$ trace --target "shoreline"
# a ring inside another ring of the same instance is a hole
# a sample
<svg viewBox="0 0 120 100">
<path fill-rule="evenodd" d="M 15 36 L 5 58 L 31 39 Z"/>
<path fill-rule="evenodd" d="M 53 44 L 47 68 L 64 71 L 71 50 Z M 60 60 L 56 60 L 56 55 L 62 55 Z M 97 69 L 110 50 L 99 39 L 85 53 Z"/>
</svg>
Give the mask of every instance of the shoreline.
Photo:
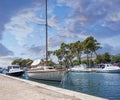
<svg viewBox="0 0 120 100">
<path fill-rule="evenodd" d="M 67 90 L 60 88 L 52 86 L 51 86 L 44 84 L 31 81 L 23 79 L 17 78 L 18 77 L 13 77 L 1 74 L 0 75 L 0 98 L 2 98 L 2 100 L 16 100 L 17 97 L 17 100 L 108 100 L 100 97 L 97 97 L 86 94 L 81 93 L 68 90 Z"/>
</svg>

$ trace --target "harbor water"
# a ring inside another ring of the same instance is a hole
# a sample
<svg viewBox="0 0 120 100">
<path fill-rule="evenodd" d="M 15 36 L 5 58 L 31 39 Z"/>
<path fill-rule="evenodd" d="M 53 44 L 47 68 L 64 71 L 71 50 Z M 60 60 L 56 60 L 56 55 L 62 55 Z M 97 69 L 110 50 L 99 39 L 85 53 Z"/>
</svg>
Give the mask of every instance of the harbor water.
<svg viewBox="0 0 120 100">
<path fill-rule="evenodd" d="M 55 86 L 75 91 L 88 94 L 100 97 L 106 98 L 110 100 L 120 100 L 120 74 L 116 74 L 104 73 L 93 73 L 95 72 L 87 73 L 72 72 L 68 72 L 64 77 L 62 81 L 60 82 L 53 82 L 49 81 L 35 80 L 27 78 L 30 80 L 35 81 L 46 84 Z"/>
</svg>

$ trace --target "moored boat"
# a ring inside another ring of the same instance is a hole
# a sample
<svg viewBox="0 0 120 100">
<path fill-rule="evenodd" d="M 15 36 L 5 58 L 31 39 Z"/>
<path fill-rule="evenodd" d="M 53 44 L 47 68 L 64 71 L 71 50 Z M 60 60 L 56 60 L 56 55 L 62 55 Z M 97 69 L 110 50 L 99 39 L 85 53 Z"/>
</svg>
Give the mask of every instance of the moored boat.
<svg viewBox="0 0 120 100">
<path fill-rule="evenodd" d="M 85 64 L 81 64 L 77 66 L 75 66 L 69 69 L 69 71 L 74 72 L 90 72 L 91 70 L 87 68 Z"/>
<path fill-rule="evenodd" d="M 0 73 L 2 73 L 3 69 L 4 68 L 0 67 Z"/>
<path fill-rule="evenodd" d="M 39 65 L 40 61 L 41 60 L 35 60 L 31 65 L 37 68 L 31 68 L 31 69 L 27 71 L 29 77 L 31 78 L 44 80 L 55 81 L 61 81 L 66 71 L 66 69 L 57 69 L 53 68 L 51 69 L 48 65 L 48 25 L 47 21 L 48 23 L 47 18 L 48 18 L 47 15 L 47 4 L 46 2 L 46 6 L 45 10 L 46 8 L 45 12 L 46 11 L 45 15 L 46 13 L 45 17 L 46 15 L 45 21 L 46 19 L 45 23 L 46 22 L 45 24 L 46 28 L 45 27 L 46 31 L 45 30 L 46 34 L 46 40 L 45 38 L 46 42 L 46 58 L 45 63 L 41 66 Z M 45 65 L 47 66 L 42 66 Z"/>
<path fill-rule="evenodd" d="M 18 65 L 10 65 L 10 67 L 9 65 L 5 71 L 7 71 L 5 73 L 6 75 L 17 76 L 22 76 L 24 74 L 24 70 L 20 69 L 20 66 Z"/>
<path fill-rule="evenodd" d="M 99 65 L 101 69 L 100 69 L 95 72 L 106 73 L 120 73 L 120 67 L 112 65 L 113 64 L 101 64 Z"/>
<path fill-rule="evenodd" d="M 35 68 L 31 68 L 31 69 L 27 71 L 29 77 L 35 79 L 45 80 L 50 81 L 61 81 L 64 76 L 66 72 L 66 70 L 64 69 L 59 69 L 51 68 L 48 66 L 39 66 Z"/>
</svg>

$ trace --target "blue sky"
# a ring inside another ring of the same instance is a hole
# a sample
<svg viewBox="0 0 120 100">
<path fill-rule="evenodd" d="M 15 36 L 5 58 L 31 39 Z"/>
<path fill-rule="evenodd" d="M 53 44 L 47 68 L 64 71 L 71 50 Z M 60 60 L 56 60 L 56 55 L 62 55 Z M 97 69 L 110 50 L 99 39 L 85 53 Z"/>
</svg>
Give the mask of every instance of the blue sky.
<svg viewBox="0 0 120 100">
<path fill-rule="evenodd" d="M 103 53 L 105 52 L 109 52 L 112 54 L 120 54 L 120 45 L 119 41 L 120 37 L 120 0 L 48 0 L 48 20 L 49 28 L 48 26 L 49 46 L 49 50 L 53 50 L 57 49 L 62 42 L 69 43 L 79 40 L 82 41 L 89 36 L 94 36 L 96 40 L 97 39 L 99 43 L 101 43 L 102 48 L 99 52 Z M 0 65 L 5 65 L 10 63 L 14 60 L 18 58 L 22 58 L 25 59 L 29 58 L 33 60 L 36 59 L 45 57 L 45 0 L 0 0 Z"/>
</svg>

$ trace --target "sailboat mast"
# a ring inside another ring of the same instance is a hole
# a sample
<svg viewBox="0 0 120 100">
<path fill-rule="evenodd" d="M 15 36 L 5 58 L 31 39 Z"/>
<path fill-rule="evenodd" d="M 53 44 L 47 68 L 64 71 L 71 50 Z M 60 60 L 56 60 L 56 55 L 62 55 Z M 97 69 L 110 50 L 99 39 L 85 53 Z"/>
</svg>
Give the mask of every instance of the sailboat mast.
<svg viewBox="0 0 120 100">
<path fill-rule="evenodd" d="M 47 0 L 45 0 L 45 8 L 46 12 L 45 10 L 46 23 L 46 67 L 48 64 L 48 21 L 47 18 L 48 20 L 47 16 L 48 18 L 47 13 Z"/>
</svg>

